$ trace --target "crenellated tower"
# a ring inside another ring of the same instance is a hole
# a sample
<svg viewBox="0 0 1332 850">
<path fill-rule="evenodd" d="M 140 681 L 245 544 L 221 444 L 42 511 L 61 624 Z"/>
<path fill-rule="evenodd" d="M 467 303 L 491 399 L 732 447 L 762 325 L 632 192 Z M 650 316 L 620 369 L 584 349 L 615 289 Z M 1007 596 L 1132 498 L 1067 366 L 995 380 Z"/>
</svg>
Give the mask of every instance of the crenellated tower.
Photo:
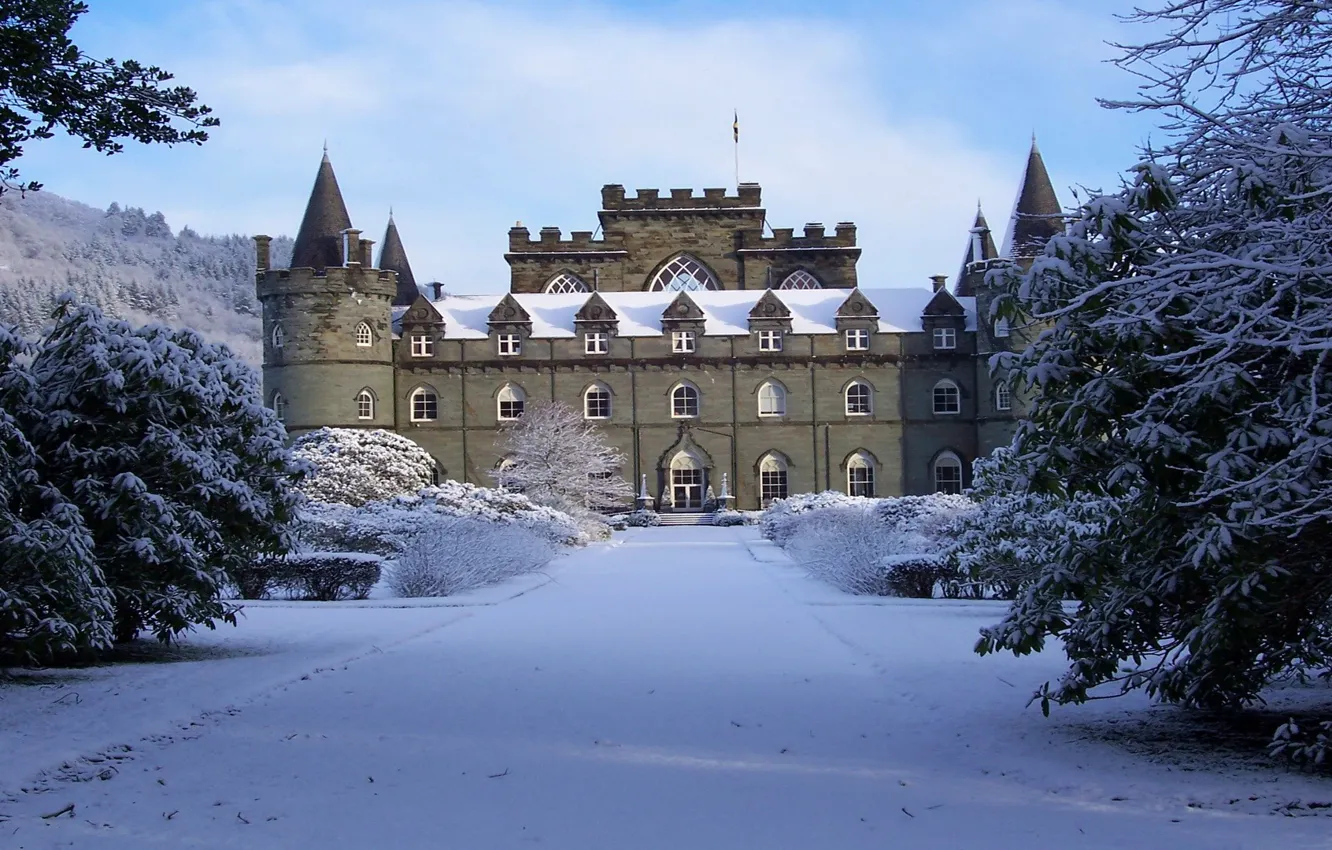
<svg viewBox="0 0 1332 850">
<path fill-rule="evenodd" d="M 289 431 L 294 434 L 324 426 L 394 428 L 394 377 L 391 322 L 392 305 L 398 289 L 397 272 L 373 267 L 372 240 L 364 239 L 352 225 L 327 152 L 321 161 L 295 244 L 289 269 L 270 268 L 270 236 L 255 236 L 257 261 L 256 294 L 262 306 L 264 339 L 263 378 L 265 403 L 279 412 Z"/>
</svg>

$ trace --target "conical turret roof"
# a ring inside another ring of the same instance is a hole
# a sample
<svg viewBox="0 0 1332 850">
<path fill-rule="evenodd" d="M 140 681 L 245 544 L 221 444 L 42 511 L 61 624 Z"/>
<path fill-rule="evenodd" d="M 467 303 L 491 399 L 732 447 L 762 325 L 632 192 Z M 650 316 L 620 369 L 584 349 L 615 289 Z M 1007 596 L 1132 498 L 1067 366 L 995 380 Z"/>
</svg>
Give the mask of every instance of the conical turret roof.
<svg viewBox="0 0 1332 850">
<path fill-rule="evenodd" d="M 292 268 L 307 267 L 318 269 L 343 266 L 341 246 L 342 232 L 352 227 L 328 154 L 324 153 L 299 231 L 294 243 L 290 264 Z"/>
<path fill-rule="evenodd" d="M 377 268 L 394 271 L 398 274 L 396 294 L 393 301 L 393 305 L 410 305 L 417 298 L 419 291 L 397 228 L 391 211 L 381 249 Z"/>
<path fill-rule="evenodd" d="M 973 267 L 972 263 L 978 263 L 994 259 L 999 256 L 994 243 L 991 231 L 978 203 L 976 217 L 969 234 L 963 261 L 953 290 L 958 297 L 973 297 L 976 293 L 976 289 L 983 281 L 985 273 L 984 267 Z M 977 241 L 973 236 L 979 230 L 979 256 L 976 252 Z"/>
<path fill-rule="evenodd" d="M 1003 255 L 1015 259 L 1031 258 L 1040 253 L 1049 237 L 1063 232 L 1062 209 L 1058 201 L 1034 136 L 1022 183 L 1020 187 L 1004 242 Z"/>
</svg>

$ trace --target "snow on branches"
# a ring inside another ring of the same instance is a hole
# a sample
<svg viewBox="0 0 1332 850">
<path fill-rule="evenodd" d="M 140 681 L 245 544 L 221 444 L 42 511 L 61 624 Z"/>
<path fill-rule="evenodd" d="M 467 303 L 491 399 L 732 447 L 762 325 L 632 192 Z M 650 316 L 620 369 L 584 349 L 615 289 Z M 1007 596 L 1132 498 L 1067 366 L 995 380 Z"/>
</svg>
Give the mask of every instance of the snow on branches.
<svg viewBox="0 0 1332 850">
<path fill-rule="evenodd" d="M 313 472 L 303 481 L 302 490 L 311 500 L 356 506 L 413 493 L 430 484 L 436 465 L 430 454 L 411 439 L 382 429 L 350 429 L 325 427 L 301 436 L 292 445 L 293 455 L 312 464 Z"/>
<path fill-rule="evenodd" d="M 22 366 L 16 359 L 12 334 L 0 331 L 0 408 L 6 411 L 4 472 L 16 486 L 5 488 L 4 547 L 16 547 L 18 559 L 4 559 L 6 593 L 18 588 L 27 610 L 62 623 L 66 644 L 105 647 L 108 634 L 123 640 L 146 628 L 163 640 L 196 625 L 234 618 L 219 596 L 228 572 L 260 552 L 283 552 L 293 543 L 288 526 L 300 497 L 292 485 L 303 469 L 289 455 L 282 426 L 260 403 L 258 377 L 225 347 L 208 344 L 196 332 L 153 325 L 139 328 L 104 318 L 98 310 L 63 300 L 53 328 L 28 348 Z M 0 651 L 24 642 L 32 633 L 5 622 Z M 56 534 L 39 559 L 33 546 L 45 534 Z M 114 609 L 109 623 L 105 605 L 108 597 Z"/>
<path fill-rule="evenodd" d="M 536 502 L 574 514 L 617 508 L 633 498 L 633 490 L 623 476 L 624 454 L 607 444 L 601 431 L 572 408 L 560 401 L 530 405 L 521 418 L 507 427 L 500 442 L 500 449 L 506 459 L 492 474 L 500 487 L 522 493 Z"/>
</svg>

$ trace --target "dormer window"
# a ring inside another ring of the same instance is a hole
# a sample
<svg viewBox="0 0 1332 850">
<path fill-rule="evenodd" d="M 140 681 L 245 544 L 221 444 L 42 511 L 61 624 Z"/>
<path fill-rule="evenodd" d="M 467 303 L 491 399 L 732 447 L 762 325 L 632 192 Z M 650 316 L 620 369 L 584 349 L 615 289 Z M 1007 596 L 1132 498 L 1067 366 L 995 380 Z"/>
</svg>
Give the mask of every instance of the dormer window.
<svg viewBox="0 0 1332 850">
<path fill-rule="evenodd" d="M 870 335 L 868 329 L 848 329 L 845 333 L 845 347 L 847 351 L 868 351 L 870 342 Z"/>
<path fill-rule="evenodd" d="M 771 352 L 778 352 L 782 351 L 783 343 L 783 336 L 781 331 L 777 330 L 763 330 L 758 333 L 760 351 Z"/>
<path fill-rule="evenodd" d="M 411 355 L 414 357 L 429 357 L 433 356 L 433 338 L 428 334 L 413 334 L 411 337 Z"/>
<path fill-rule="evenodd" d="M 954 328 L 942 327 L 934 328 L 933 335 L 933 347 L 937 350 L 950 350 L 956 348 L 956 331 Z"/>
<path fill-rule="evenodd" d="M 497 350 L 499 355 L 504 356 L 515 356 L 521 354 L 521 335 L 514 333 L 504 333 L 497 336 Z"/>
<path fill-rule="evenodd" d="M 696 346 L 696 334 L 692 331 L 677 331 L 672 333 L 672 349 L 673 353 L 694 353 Z"/>
<path fill-rule="evenodd" d="M 584 336 L 586 354 L 607 354 L 609 350 L 609 334 L 604 332 L 588 332 Z"/>
</svg>

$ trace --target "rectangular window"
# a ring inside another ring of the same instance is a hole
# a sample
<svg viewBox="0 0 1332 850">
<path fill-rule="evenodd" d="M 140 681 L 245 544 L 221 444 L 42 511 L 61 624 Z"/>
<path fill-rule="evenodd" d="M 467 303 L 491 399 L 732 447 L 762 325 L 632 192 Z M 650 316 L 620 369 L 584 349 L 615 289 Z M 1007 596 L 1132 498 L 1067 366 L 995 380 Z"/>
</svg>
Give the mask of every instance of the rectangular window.
<svg viewBox="0 0 1332 850">
<path fill-rule="evenodd" d="M 521 398 L 501 398 L 498 403 L 498 419 L 507 421 L 519 419 L 523 415 L 525 404 L 525 400 Z"/>
<path fill-rule="evenodd" d="M 521 354 L 521 336 L 517 334 L 508 333 L 510 334 L 499 334 L 497 338 L 498 350 L 498 355 L 508 356 Z"/>
<path fill-rule="evenodd" d="M 609 334 L 602 332 L 590 332 L 585 334 L 585 354 L 604 354 L 608 353 L 609 347 Z"/>
<path fill-rule="evenodd" d="M 850 329 L 845 332 L 845 346 L 847 351 L 865 351 L 869 349 L 869 331 L 866 329 Z"/>
<path fill-rule="evenodd" d="M 939 350 L 952 349 L 956 349 L 956 330 L 953 328 L 935 328 L 933 332 L 934 344 L 934 348 Z"/>
<path fill-rule="evenodd" d="M 787 471 L 784 469 L 762 470 L 760 476 L 761 499 L 764 506 L 778 499 L 784 499 L 788 497 Z"/>
<path fill-rule="evenodd" d="M 411 335 L 411 352 L 413 357 L 428 357 L 433 356 L 433 338 L 428 335 Z"/>
<path fill-rule="evenodd" d="M 848 468 L 848 495 L 872 498 L 875 494 L 874 481 L 874 472 L 872 468 L 866 465 L 859 465 Z"/>
<path fill-rule="evenodd" d="M 695 350 L 695 332 L 691 331 L 678 331 L 672 333 L 672 349 L 674 353 L 693 353 Z"/>
<path fill-rule="evenodd" d="M 759 348 L 761 351 L 778 352 L 782 350 L 783 343 L 782 332 L 773 330 L 764 330 L 759 332 Z"/>
</svg>

